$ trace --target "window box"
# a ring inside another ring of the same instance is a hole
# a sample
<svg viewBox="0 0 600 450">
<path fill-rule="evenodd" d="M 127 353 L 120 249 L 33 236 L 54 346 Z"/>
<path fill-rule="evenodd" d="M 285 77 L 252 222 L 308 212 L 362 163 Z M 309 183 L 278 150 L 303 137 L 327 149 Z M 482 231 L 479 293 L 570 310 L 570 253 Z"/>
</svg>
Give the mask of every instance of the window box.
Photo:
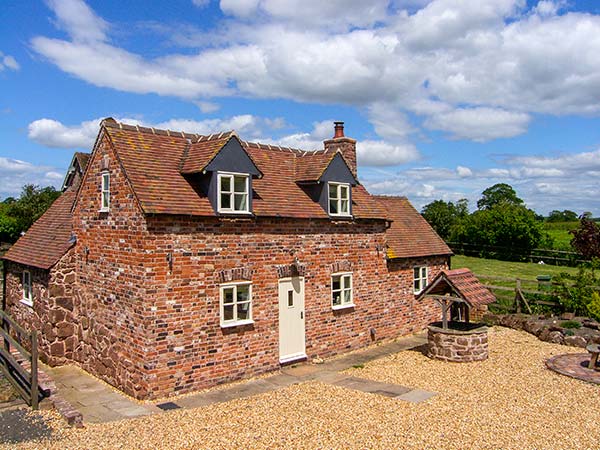
<svg viewBox="0 0 600 450">
<path fill-rule="evenodd" d="M 252 302 L 251 283 L 247 282 L 241 282 L 237 283 L 231 283 L 225 284 L 220 287 L 220 322 L 222 328 L 245 325 L 254 323 L 252 319 Z"/>
<path fill-rule="evenodd" d="M 354 307 L 353 298 L 352 277 L 352 273 L 338 273 L 332 275 L 331 279 L 332 281 L 332 309 L 336 310 Z"/>
<path fill-rule="evenodd" d="M 227 173 L 219 172 L 217 181 L 218 185 L 218 196 L 217 200 L 219 213 L 234 214 L 250 214 L 250 200 L 249 196 L 250 190 L 249 174 Z"/>
<path fill-rule="evenodd" d="M 338 183 L 328 182 L 328 212 L 330 216 L 336 216 L 347 217 L 351 216 L 350 185 L 346 183 Z"/>
</svg>

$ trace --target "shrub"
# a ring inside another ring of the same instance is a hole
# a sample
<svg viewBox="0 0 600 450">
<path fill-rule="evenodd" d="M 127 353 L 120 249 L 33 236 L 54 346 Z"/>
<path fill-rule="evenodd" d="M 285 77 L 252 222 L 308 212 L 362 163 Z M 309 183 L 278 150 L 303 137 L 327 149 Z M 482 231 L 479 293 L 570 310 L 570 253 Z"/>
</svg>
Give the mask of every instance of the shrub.
<svg viewBox="0 0 600 450">
<path fill-rule="evenodd" d="M 581 324 L 577 321 L 572 320 L 568 320 L 560 323 L 560 325 L 562 328 L 573 329 L 577 329 L 581 328 Z"/>
<path fill-rule="evenodd" d="M 577 275 L 570 275 L 562 272 L 556 279 L 556 291 L 559 302 L 566 311 L 571 311 L 578 315 L 591 315 L 598 314 L 600 307 L 600 298 L 597 298 L 598 294 L 598 286 L 600 286 L 600 276 L 597 271 L 600 267 L 600 260 L 594 259 L 591 263 L 580 266 Z"/>
<path fill-rule="evenodd" d="M 598 292 L 594 292 L 591 297 L 591 299 L 587 306 L 588 311 L 591 317 L 599 321 L 600 321 L 600 295 Z"/>
</svg>

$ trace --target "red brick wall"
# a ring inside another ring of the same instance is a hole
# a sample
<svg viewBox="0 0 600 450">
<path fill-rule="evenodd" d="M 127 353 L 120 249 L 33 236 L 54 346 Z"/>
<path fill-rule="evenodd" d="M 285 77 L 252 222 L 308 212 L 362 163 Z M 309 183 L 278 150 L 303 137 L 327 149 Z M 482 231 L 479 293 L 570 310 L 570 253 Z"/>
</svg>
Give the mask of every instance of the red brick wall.
<svg viewBox="0 0 600 450">
<path fill-rule="evenodd" d="M 81 313 L 79 327 L 81 331 L 82 341 L 74 357 L 87 370 L 97 375 L 131 395 L 142 398 L 147 396 L 147 384 L 144 366 L 147 360 L 150 310 L 153 295 L 146 292 L 151 281 L 146 274 L 144 266 L 151 257 L 145 251 L 145 221 L 129 184 L 107 139 L 103 138 L 89 163 L 74 210 L 73 224 L 78 241 L 75 248 L 78 291 L 80 297 Z M 100 212 L 101 173 L 107 162 L 110 175 L 111 204 L 109 212 Z"/>
<path fill-rule="evenodd" d="M 49 353 L 55 364 L 71 357 L 92 373 L 138 398 L 155 398 L 189 391 L 278 368 L 278 267 L 298 261 L 305 269 L 306 350 L 309 358 L 326 357 L 380 340 L 422 330 L 427 323 L 440 317 L 439 308 L 432 303 L 417 302 L 412 291 L 413 265 L 428 264 L 430 280 L 447 264 L 446 258 L 386 262 L 385 257 L 385 221 L 331 222 L 327 220 L 247 219 L 236 220 L 166 216 L 144 216 L 108 142 L 103 139 L 89 165 L 74 212 L 74 229 L 78 240 L 64 264 L 75 268 L 76 276 L 70 288 L 73 306 L 61 321 L 73 320 L 75 340 L 61 356 Z M 230 328 L 220 328 L 219 288 L 221 271 L 232 269 L 250 275 L 253 287 L 253 325 Z M 354 308 L 337 311 L 331 309 L 331 276 L 338 263 L 353 272 Z M 111 176 L 111 208 L 109 213 L 99 213 L 102 162 L 106 155 Z M 24 319 L 41 326 L 52 308 L 49 303 L 36 319 Z M 46 326 L 48 348 L 57 341 L 50 338 L 59 325 L 53 323 L 51 332 Z M 172 271 L 166 258 L 172 253 Z"/>
</svg>

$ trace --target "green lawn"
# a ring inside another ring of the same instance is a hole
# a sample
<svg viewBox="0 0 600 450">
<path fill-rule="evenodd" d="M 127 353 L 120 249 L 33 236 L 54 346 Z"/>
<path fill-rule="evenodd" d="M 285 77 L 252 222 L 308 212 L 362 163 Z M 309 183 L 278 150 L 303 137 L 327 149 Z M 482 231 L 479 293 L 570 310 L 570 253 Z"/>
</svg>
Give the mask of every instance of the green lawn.
<svg viewBox="0 0 600 450">
<path fill-rule="evenodd" d="M 577 229 L 579 225 L 578 221 L 572 222 L 544 222 L 544 230 L 550 235 L 553 240 L 553 249 L 558 250 L 573 251 L 570 242 L 573 237 L 569 232 L 571 230 Z"/>
<path fill-rule="evenodd" d="M 479 278 L 482 283 L 490 287 L 497 299 L 497 303 L 489 307 L 492 312 L 513 312 L 516 282 L 515 278 L 521 279 L 521 287 L 534 313 L 554 312 L 555 308 L 535 304 L 535 300 L 550 301 L 555 301 L 554 296 L 536 294 L 532 292 L 547 289 L 536 281 L 536 277 L 540 275 L 550 275 L 553 279 L 562 272 L 576 274 L 577 268 L 560 266 L 544 265 L 533 263 L 510 262 L 458 255 L 452 257 L 452 269 L 467 267 L 472 270 Z M 511 281 L 496 280 L 493 277 L 501 277 L 513 280 Z M 502 288 L 512 288 L 507 290 Z"/>
<path fill-rule="evenodd" d="M 548 275 L 555 276 L 562 272 L 565 272 L 573 274 L 577 274 L 577 268 L 563 266 L 543 265 L 532 263 L 510 262 L 457 255 L 452 257 L 452 268 L 460 268 L 467 267 L 474 273 L 478 275 L 530 279 L 534 280 L 539 275 Z"/>
</svg>

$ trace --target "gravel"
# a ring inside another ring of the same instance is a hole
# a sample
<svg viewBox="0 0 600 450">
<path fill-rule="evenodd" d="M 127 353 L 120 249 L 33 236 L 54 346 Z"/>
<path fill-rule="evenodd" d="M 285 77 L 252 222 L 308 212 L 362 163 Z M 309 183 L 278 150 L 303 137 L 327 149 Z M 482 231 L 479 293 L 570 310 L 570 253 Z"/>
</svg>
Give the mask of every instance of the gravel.
<svg viewBox="0 0 600 450">
<path fill-rule="evenodd" d="M 44 413 L 54 428 L 53 440 L 26 444 L 22 448 L 90 449 L 147 448 L 345 448 L 488 449 L 598 449 L 600 432 L 600 387 L 550 372 L 544 365 L 544 360 L 553 355 L 582 350 L 543 342 L 525 332 L 495 327 L 490 332 L 490 359 L 481 362 L 461 364 L 430 360 L 418 351 L 405 351 L 346 371 L 355 376 L 438 392 L 436 396 L 422 403 L 415 404 L 316 382 L 308 382 L 250 398 L 188 410 L 178 410 L 140 418 L 106 424 L 90 424 L 84 429 L 69 429 L 51 413 Z"/>
</svg>

